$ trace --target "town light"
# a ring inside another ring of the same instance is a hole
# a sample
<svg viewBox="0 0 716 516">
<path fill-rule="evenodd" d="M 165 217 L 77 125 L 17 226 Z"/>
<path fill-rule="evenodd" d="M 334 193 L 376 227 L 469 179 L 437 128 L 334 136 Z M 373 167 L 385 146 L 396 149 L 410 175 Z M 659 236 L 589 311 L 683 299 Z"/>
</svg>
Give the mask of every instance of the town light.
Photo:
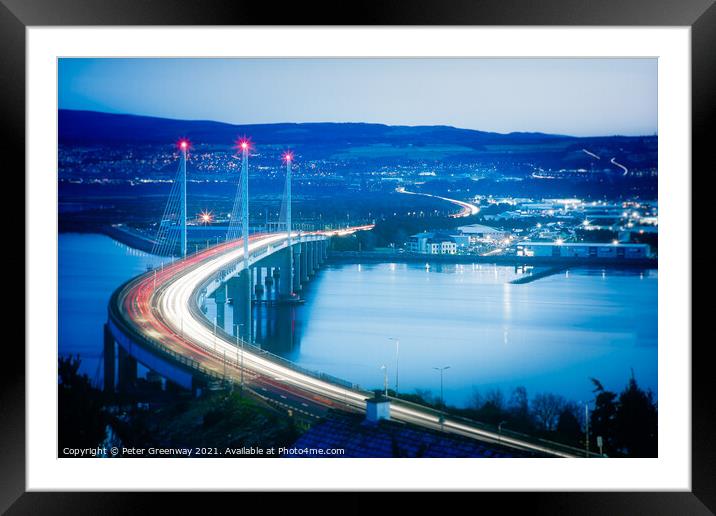
<svg viewBox="0 0 716 516">
<path fill-rule="evenodd" d="M 199 215 L 199 221 L 204 224 L 210 224 L 213 220 L 213 213 L 205 210 L 206 211 L 202 211 Z"/>
</svg>

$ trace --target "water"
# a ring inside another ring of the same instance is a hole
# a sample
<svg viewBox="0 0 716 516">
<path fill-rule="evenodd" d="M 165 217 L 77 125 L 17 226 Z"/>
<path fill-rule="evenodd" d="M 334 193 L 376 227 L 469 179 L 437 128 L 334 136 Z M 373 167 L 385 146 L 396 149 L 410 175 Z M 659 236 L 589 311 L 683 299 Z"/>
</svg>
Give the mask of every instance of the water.
<svg viewBox="0 0 716 516">
<path fill-rule="evenodd" d="M 444 373 L 444 395 L 447 403 L 464 406 L 469 403 L 475 389 L 483 394 L 498 387 L 508 396 L 515 386 L 525 386 L 531 397 L 540 392 L 553 392 L 575 401 L 593 399 L 591 376 L 600 380 L 606 388 L 620 392 L 633 371 L 640 385 L 657 392 L 657 270 L 574 269 L 518 286 L 508 282 L 522 276 L 512 267 L 489 265 L 434 265 L 429 269 L 417 264 L 354 264 L 330 266 L 322 270 L 305 291 L 306 304 L 290 310 L 279 325 L 296 329 L 290 341 L 285 338 L 289 331 L 269 336 L 259 333 L 256 337 L 263 347 L 306 367 L 341 377 L 369 388 L 381 388 L 384 378 L 381 365 L 387 365 L 389 387 L 394 389 L 397 357 L 399 389 L 404 393 L 426 388 L 439 397 L 440 374 L 432 368 L 450 366 Z M 399 352 L 396 358 L 396 344 L 388 337 L 399 338 Z"/>
<path fill-rule="evenodd" d="M 429 270 L 418 264 L 353 264 L 328 266 L 321 270 L 303 293 L 307 303 L 293 307 L 256 306 L 253 336 L 264 348 L 306 367 L 341 377 L 368 388 L 383 387 L 382 364 L 388 367 L 389 387 L 395 386 L 396 345 L 389 337 L 399 338 L 399 386 L 402 393 L 424 388 L 439 396 L 440 379 L 433 367 L 451 366 L 444 374 L 445 402 L 456 405 L 467 405 L 475 388 L 484 394 L 488 389 L 501 388 L 507 395 L 514 386 L 525 385 L 531 397 L 540 392 L 554 392 L 576 401 L 592 398 L 590 377 L 597 377 L 609 390 L 622 390 L 633 369 L 639 383 L 657 393 L 657 271 L 574 269 L 526 284 L 516 285 L 508 283 L 519 276 L 513 267 L 486 265 L 434 265 Z M 145 271 L 147 264 L 158 264 L 162 259 L 131 249 L 103 235 L 65 234 L 59 235 L 59 355 L 79 353 L 83 357 L 82 372 L 101 379 L 100 360 L 107 303 L 113 290 L 124 281 Z M 227 304 L 223 321 L 228 331 L 233 327 L 232 311 Z M 212 321 L 217 307 L 209 301 L 206 314 Z"/>
<path fill-rule="evenodd" d="M 80 372 L 88 374 L 93 381 L 102 379 L 101 362 L 103 343 L 103 326 L 107 319 L 107 308 L 109 299 L 114 290 L 125 281 L 146 271 L 147 264 L 160 264 L 162 259 L 128 247 L 104 235 L 64 233 L 58 237 L 58 347 L 59 356 L 79 354 L 82 360 Z"/>
</svg>

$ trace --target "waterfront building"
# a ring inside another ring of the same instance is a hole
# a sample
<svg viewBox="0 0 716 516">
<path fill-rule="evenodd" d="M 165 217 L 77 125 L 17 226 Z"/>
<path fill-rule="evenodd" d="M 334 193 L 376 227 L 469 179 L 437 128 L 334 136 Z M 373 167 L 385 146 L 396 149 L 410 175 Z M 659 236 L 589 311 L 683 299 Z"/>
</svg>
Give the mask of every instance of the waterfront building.
<svg viewBox="0 0 716 516">
<path fill-rule="evenodd" d="M 451 235 L 446 233 L 436 232 L 422 232 L 409 237 L 406 248 L 409 252 L 434 255 L 445 254 L 457 254 L 459 248 L 463 247 L 468 243 L 465 239 L 459 235 Z"/>
</svg>

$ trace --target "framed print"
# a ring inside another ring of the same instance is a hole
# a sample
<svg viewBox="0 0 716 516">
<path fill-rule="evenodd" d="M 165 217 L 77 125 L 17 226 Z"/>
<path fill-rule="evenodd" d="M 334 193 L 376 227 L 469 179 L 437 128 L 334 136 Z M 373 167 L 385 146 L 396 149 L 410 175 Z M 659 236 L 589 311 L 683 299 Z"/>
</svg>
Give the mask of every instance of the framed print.
<svg viewBox="0 0 716 516">
<path fill-rule="evenodd" d="M 18 513 L 94 507 L 107 501 L 77 495 L 57 501 L 61 491 L 525 491 L 532 512 L 550 512 L 556 502 L 571 512 L 626 511 L 707 514 L 715 508 L 713 446 L 709 443 L 713 387 L 703 344 L 692 340 L 692 164 L 706 157 L 715 68 L 710 57 L 716 14 L 710 2 L 583 6 L 556 0 L 539 8 L 464 4 L 361 7 L 349 18 L 328 12 L 315 19 L 311 8 L 273 13 L 256 6 L 166 2 L 83 5 L 5 1 L 2 10 L 6 156 L 25 156 L 14 174 L 24 167 L 25 215 L 25 272 L 25 351 L 13 348 L 3 395 L 3 468 L 15 482 L 4 484 L 5 506 Z M 118 506 L 132 507 L 132 497 L 115 492 Z"/>
</svg>

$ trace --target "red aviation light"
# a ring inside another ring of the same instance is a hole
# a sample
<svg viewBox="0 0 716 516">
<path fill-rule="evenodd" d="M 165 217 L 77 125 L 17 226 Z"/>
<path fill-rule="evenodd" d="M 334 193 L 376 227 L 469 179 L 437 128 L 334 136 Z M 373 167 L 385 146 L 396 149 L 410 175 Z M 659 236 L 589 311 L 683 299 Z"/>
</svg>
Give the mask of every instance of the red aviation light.
<svg viewBox="0 0 716 516">
<path fill-rule="evenodd" d="M 242 151 L 247 151 L 251 149 L 252 147 L 250 139 L 246 137 L 243 137 L 236 142 L 236 148 L 237 148 Z"/>
</svg>

